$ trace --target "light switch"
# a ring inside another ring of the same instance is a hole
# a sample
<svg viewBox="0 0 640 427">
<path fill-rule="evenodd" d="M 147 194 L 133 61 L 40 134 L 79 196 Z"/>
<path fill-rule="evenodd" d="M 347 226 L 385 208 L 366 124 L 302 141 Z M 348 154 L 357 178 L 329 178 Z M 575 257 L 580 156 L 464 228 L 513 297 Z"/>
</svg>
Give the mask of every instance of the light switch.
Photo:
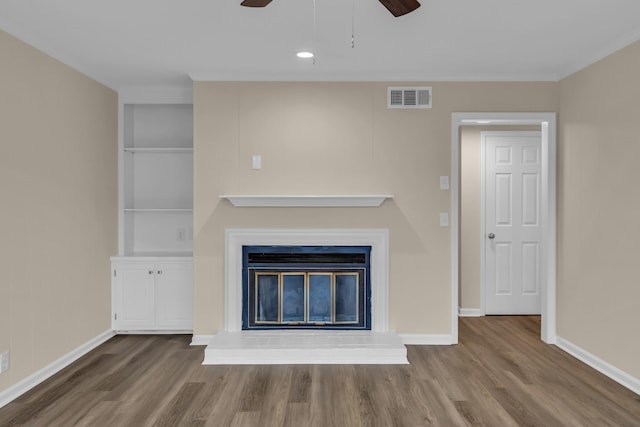
<svg viewBox="0 0 640 427">
<path fill-rule="evenodd" d="M 449 222 L 448 213 L 444 212 L 446 213 L 440 213 L 440 225 L 441 227 L 445 227 L 449 225 Z"/>
<path fill-rule="evenodd" d="M 253 155 L 252 158 L 252 169 L 256 170 L 260 170 L 261 168 L 261 155 Z"/>
<path fill-rule="evenodd" d="M 443 190 L 449 190 L 449 177 L 447 176 L 440 176 L 440 189 Z"/>
</svg>

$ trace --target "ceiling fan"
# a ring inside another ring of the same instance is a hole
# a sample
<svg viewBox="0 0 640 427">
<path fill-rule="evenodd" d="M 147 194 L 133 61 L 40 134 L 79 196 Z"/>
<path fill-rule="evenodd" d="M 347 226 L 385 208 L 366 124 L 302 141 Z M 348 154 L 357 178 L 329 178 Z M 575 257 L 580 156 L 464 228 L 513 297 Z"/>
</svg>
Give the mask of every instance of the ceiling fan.
<svg viewBox="0 0 640 427">
<path fill-rule="evenodd" d="M 420 7 L 420 3 L 416 0 L 378 0 L 396 17 L 398 17 L 409 13 Z M 272 0 L 243 0 L 241 5 L 247 7 L 264 7 L 268 5 Z"/>
</svg>

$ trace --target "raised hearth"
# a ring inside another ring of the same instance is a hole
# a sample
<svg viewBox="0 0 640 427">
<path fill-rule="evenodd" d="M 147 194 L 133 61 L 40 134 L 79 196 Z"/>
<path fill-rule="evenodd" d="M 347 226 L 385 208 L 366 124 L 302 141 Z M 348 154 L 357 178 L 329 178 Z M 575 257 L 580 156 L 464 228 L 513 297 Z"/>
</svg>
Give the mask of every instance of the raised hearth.
<svg viewBox="0 0 640 427">
<path fill-rule="evenodd" d="M 215 335 L 205 350 L 205 358 L 203 364 L 221 364 L 226 365 L 259 364 L 408 364 L 406 349 L 398 335 L 394 333 L 375 333 L 368 331 L 296 331 L 275 330 L 271 331 L 245 331 L 232 333 L 224 332 Z"/>
</svg>

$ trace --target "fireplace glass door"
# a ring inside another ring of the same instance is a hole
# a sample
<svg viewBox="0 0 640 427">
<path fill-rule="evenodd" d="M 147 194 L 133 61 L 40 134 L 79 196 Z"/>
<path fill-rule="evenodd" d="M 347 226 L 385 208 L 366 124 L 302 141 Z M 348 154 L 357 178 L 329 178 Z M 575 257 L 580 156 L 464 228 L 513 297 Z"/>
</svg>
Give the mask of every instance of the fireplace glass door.
<svg viewBox="0 0 640 427">
<path fill-rule="evenodd" d="M 260 325 L 290 325 L 311 324 L 315 325 L 346 324 L 359 324 L 358 296 L 359 292 L 358 288 L 359 272 L 340 272 L 255 272 L 254 284 L 255 288 L 255 306 L 253 323 Z"/>
<path fill-rule="evenodd" d="M 287 253 L 283 256 L 266 256 L 261 251 L 260 256 L 246 257 L 255 261 L 245 268 L 246 285 L 243 292 L 243 329 L 289 329 L 294 328 L 317 329 L 370 329 L 370 304 L 368 276 L 368 263 L 354 262 L 354 257 L 347 257 L 345 262 L 340 263 L 335 256 L 328 257 L 306 256 L 302 253 Z"/>
</svg>

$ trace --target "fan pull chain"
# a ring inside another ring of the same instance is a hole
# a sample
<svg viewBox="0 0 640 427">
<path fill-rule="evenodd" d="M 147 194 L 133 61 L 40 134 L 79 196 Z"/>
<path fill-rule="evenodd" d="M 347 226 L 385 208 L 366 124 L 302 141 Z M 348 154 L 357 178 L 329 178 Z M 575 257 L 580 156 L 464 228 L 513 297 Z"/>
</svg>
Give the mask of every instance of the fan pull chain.
<svg viewBox="0 0 640 427">
<path fill-rule="evenodd" d="M 313 32 L 312 45 L 314 46 L 314 50 L 317 45 L 316 42 L 316 0 L 313 0 Z M 315 53 L 312 59 L 312 64 L 315 65 L 316 63 L 316 56 Z"/>
<path fill-rule="evenodd" d="M 352 26 L 351 43 L 351 47 L 352 49 L 355 48 L 355 0 L 352 0 Z"/>
</svg>

